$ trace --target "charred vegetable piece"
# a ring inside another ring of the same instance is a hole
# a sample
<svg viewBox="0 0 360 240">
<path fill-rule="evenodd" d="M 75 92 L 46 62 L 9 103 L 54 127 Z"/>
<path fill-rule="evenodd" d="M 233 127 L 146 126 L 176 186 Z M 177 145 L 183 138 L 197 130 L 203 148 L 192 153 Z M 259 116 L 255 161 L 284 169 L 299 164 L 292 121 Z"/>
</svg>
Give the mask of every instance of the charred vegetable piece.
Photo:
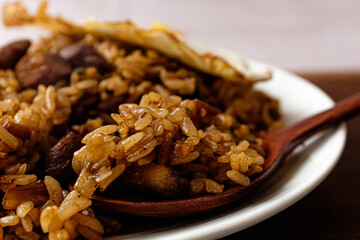
<svg viewBox="0 0 360 240">
<path fill-rule="evenodd" d="M 151 194 L 168 197 L 180 196 L 188 192 L 189 184 L 189 180 L 181 176 L 181 174 L 170 168 L 162 165 L 147 165 L 145 166 L 129 168 L 127 172 L 125 172 L 122 179 L 124 179 L 124 185 Z"/>
<path fill-rule="evenodd" d="M 32 87 L 36 87 L 40 84 L 48 85 L 53 84 L 59 80 L 64 78 L 68 76 L 71 72 L 71 66 L 67 62 L 57 55 L 45 53 L 34 53 L 36 54 L 26 55 L 19 60 L 15 67 L 15 71 L 18 78 L 23 88 Z"/>
<path fill-rule="evenodd" d="M 67 61 L 77 67 L 83 66 L 84 67 L 94 66 L 95 67 L 101 72 L 107 72 L 112 70 L 113 68 L 93 47 L 89 45 L 82 41 L 76 43 L 65 46 L 59 53 L 60 56 Z"/>
<path fill-rule="evenodd" d="M 18 186 L 7 191 L 6 192 L 3 198 L 2 204 L 4 209 L 14 209 L 21 203 L 27 201 L 31 201 L 35 203 L 36 204 L 44 204 L 49 198 L 49 196 L 45 185 L 42 181 L 38 180 L 38 181 L 22 186 Z"/>
<path fill-rule="evenodd" d="M 73 157 L 73 153 L 82 147 L 82 143 L 81 142 L 82 136 L 73 132 L 69 132 L 69 133 L 56 143 L 49 151 L 48 155 L 46 159 L 45 167 L 45 171 L 46 175 L 49 175 L 55 177 L 64 181 L 68 180 L 74 172 L 71 165 L 72 159 Z"/>
<path fill-rule="evenodd" d="M 26 140 L 30 138 L 31 134 L 31 130 L 30 127 L 12 122 L 10 121 L 6 121 L 3 126 L 5 129 L 15 136 L 21 138 L 22 140 Z"/>
<path fill-rule="evenodd" d="M 0 49 L 0 69 L 4 69 L 13 68 L 22 56 L 24 56 L 31 43 L 29 40 L 20 40 L 8 44 L 4 46 Z"/>
</svg>

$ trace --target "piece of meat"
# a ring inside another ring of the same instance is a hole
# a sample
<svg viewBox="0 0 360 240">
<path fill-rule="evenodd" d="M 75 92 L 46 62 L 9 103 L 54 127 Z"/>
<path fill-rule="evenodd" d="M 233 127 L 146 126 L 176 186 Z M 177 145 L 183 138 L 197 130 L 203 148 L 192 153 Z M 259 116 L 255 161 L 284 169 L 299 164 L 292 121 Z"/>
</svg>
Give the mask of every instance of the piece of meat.
<svg viewBox="0 0 360 240">
<path fill-rule="evenodd" d="M 81 142 L 82 136 L 73 132 L 70 132 L 62 138 L 50 149 L 45 163 L 45 172 L 46 174 L 58 179 L 64 183 L 65 182 L 71 179 L 74 174 L 72 167 L 72 160 L 74 152 L 81 148 L 83 146 Z"/>
<path fill-rule="evenodd" d="M 194 99 L 194 102 L 198 110 L 201 117 L 210 116 L 215 116 L 220 113 L 221 113 L 221 110 L 215 107 L 214 107 L 203 101 L 198 99 Z"/>
<path fill-rule="evenodd" d="M 11 147 L 8 145 L 2 140 L 0 140 L 0 152 L 8 153 L 11 152 L 15 151 L 16 149 Z"/>
<path fill-rule="evenodd" d="M 9 132 L 15 136 L 21 138 L 23 141 L 29 139 L 31 135 L 32 132 L 30 128 L 27 126 L 15 123 L 11 121 L 6 121 L 3 125 L 4 128 Z"/>
<path fill-rule="evenodd" d="M 138 191 L 144 192 L 149 194 L 167 197 L 181 196 L 187 193 L 189 188 L 189 180 L 185 178 L 179 173 L 172 169 L 163 165 L 159 165 L 153 164 L 154 165 L 149 165 L 138 167 L 135 166 L 127 169 L 121 177 L 122 181 L 125 186 L 130 187 Z"/>
<path fill-rule="evenodd" d="M 8 120 L 3 124 L 2 128 L 3 127 L 10 133 L 16 137 L 20 138 L 23 142 L 24 141 L 30 138 L 32 132 L 30 128 L 24 125 L 18 124 Z M 0 152 L 12 152 L 17 150 L 17 148 L 10 147 L 10 146 L 6 144 L 3 140 L 0 140 Z"/>
<path fill-rule="evenodd" d="M 4 46 L 0 49 L 0 69 L 4 69 L 13 68 L 22 56 L 24 56 L 31 43 L 29 40 L 17 40 L 19 41 L 12 42 Z"/>
<path fill-rule="evenodd" d="M 60 50 L 59 55 L 64 59 L 73 65 L 77 67 L 88 67 L 93 66 L 97 68 L 102 73 L 111 71 L 114 67 L 106 61 L 93 47 L 89 45 L 82 41 L 79 42 L 75 43 L 66 46 Z"/>
<path fill-rule="evenodd" d="M 221 110 L 215 107 L 210 105 L 207 103 L 203 101 L 198 99 L 194 99 L 195 107 L 196 105 L 196 110 L 195 114 L 192 115 L 191 118 L 197 128 L 203 128 L 207 126 L 212 118 L 216 116 L 217 114 L 221 113 Z"/>
<path fill-rule="evenodd" d="M 71 66 L 67 62 L 57 55 L 45 53 L 34 53 L 36 54 L 27 55 L 23 56 L 18 62 L 15 67 L 15 71 L 19 81 L 22 87 L 26 88 L 31 87 L 36 88 L 39 84 L 43 84 L 47 86 L 53 84 L 59 80 L 66 78 L 71 72 Z"/>
<path fill-rule="evenodd" d="M 37 181 L 29 184 L 28 185 L 18 186 L 7 191 L 6 192 L 3 198 L 2 204 L 4 209 L 16 209 L 17 205 L 21 203 L 27 201 L 33 201 L 36 205 L 39 204 L 44 204 L 49 198 L 49 197 L 45 184 L 40 180 Z"/>
</svg>

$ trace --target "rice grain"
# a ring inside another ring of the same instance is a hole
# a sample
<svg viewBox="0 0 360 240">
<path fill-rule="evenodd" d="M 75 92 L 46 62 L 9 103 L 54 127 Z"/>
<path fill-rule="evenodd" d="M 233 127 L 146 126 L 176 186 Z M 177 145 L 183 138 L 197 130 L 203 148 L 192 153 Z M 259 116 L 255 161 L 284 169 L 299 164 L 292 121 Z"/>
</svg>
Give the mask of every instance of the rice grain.
<svg viewBox="0 0 360 240">
<path fill-rule="evenodd" d="M 23 202 L 17 206 L 16 210 L 16 214 L 21 218 L 25 217 L 34 207 L 34 203 L 31 201 L 27 201 Z"/>
</svg>

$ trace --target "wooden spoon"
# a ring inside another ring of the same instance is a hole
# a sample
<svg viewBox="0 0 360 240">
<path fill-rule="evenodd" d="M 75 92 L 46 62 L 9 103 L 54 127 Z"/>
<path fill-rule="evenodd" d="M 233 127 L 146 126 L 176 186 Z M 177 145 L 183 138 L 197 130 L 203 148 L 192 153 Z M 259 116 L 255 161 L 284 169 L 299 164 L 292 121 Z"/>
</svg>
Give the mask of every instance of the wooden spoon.
<svg viewBox="0 0 360 240">
<path fill-rule="evenodd" d="M 291 152 L 296 147 L 308 138 L 321 130 L 338 124 L 360 113 L 360 91 L 358 93 L 340 102 L 334 107 L 291 126 L 284 128 L 261 137 L 263 141 L 263 146 L 268 155 L 263 166 L 263 172 L 247 187 L 238 186 L 234 187 L 230 187 L 221 193 L 173 200 L 155 201 L 132 201 L 113 199 L 97 196 L 92 197 L 94 206 L 104 209 L 116 212 L 144 216 L 165 217 L 190 215 L 209 211 L 237 200 L 251 193 L 262 183 L 272 175 L 279 165 Z"/>
</svg>

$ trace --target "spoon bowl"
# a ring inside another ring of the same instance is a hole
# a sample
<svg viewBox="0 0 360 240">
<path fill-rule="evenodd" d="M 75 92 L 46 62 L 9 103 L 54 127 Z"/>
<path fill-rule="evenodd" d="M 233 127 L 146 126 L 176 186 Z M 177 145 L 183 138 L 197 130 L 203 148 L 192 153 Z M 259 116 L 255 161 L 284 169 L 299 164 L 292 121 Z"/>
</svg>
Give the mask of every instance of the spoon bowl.
<svg viewBox="0 0 360 240">
<path fill-rule="evenodd" d="M 244 197 L 252 193 L 273 174 L 280 164 L 292 151 L 297 146 L 302 143 L 307 139 L 320 131 L 340 123 L 360 113 L 360 91 L 358 93 L 340 102 L 330 109 L 313 116 L 293 125 L 268 134 L 261 137 L 263 141 L 263 146 L 267 153 L 262 172 L 253 180 L 249 186 L 245 187 L 240 186 L 230 187 L 226 189 L 222 193 L 192 197 L 182 199 L 158 201 L 132 201 L 106 198 L 99 196 L 93 196 L 93 205 L 100 208 L 116 212 L 142 216 L 163 217 L 180 216 L 191 215 L 209 211 L 225 205 Z"/>
</svg>

